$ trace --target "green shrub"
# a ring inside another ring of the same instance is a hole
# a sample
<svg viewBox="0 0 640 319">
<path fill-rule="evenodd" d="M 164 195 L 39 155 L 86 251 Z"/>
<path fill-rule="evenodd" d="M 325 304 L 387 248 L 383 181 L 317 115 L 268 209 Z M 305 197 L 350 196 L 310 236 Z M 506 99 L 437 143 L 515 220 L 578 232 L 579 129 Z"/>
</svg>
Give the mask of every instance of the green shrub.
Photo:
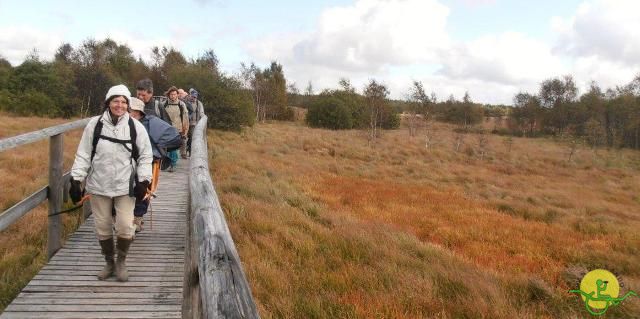
<svg viewBox="0 0 640 319">
<path fill-rule="evenodd" d="M 310 126 L 327 128 L 336 130 L 339 129 L 351 129 L 353 126 L 353 119 L 350 111 L 340 99 L 331 96 L 321 95 L 310 107 L 306 117 L 306 121 Z"/>
</svg>

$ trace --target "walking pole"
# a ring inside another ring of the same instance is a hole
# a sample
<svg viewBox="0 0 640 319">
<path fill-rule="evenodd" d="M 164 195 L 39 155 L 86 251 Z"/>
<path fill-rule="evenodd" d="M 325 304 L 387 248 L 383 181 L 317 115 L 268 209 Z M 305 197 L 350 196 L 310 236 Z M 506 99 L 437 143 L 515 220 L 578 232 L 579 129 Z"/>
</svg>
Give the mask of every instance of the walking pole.
<svg viewBox="0 0 640 319">
<path fill-rule="evenodd" d="M 153 228 L 153 209 L 151 204 L 151 200 L 149 204 L 150 214 L 150 229 L 152 232 Z"/>
</svg>

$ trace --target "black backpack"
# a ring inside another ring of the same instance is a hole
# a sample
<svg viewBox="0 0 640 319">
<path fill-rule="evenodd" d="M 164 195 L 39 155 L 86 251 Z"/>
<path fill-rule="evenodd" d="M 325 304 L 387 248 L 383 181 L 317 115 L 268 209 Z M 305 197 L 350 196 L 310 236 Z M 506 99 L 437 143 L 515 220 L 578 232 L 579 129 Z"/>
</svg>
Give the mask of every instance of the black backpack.
<svg viewBox="0 0 640 319">
<path fill-rule="evenodd" d="M 131 156 L 137 163 L 139 156 L 139 151 L 136 142 L 137 138 L 137 134 L 133 120 L 130 116 L 128 122 L 130 133 L 130 140 L 121 140 L 105 136 L 101 134 L 103 123 L 101 122 L 102 114 L 98 120 L 94 129 L 93 136 L 91 157 L 90 160 L 92 162 L 96 152 L 96 148 L 100 138 L 104 139 L 111 142 L 123 145 L 127 150 L 131 152 Z M 126 144 L 131 142 L 132 148 L 129 148 Z"/>
</svg>

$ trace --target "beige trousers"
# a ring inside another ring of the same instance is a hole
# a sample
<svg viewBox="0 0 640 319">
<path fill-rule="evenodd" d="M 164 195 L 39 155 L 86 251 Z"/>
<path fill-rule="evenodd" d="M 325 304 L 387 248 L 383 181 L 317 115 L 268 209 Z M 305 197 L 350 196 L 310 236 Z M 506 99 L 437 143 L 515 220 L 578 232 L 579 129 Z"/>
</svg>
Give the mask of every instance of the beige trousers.
<svg viewBox="0 0 640 319">
<path fill-rule="evenodd" d="M 104 240 L 113 238 L 113 229 L 112 208 L 115 207 L 116 215 L 115 222 L 116 236 L 127 239 L 131 239 L 135 232 L 135 226 L 133 223 L 134 215 L 133 211 L 135 206 L 135 198 L 126 195 L 115 197 L 108 197 L 100 195 L 91 194 L 91 207 L 94 218 L 95 228 L 96 234 L 99 240 Z"/>
</svg>

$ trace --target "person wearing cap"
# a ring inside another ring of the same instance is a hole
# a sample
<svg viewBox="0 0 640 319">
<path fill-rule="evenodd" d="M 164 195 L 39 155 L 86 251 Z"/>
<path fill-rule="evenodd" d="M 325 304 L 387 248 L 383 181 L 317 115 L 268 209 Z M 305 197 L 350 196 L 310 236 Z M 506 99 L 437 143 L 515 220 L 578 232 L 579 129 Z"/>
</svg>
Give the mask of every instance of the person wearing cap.
<svg viewBox="0 0 640 319">
<path fill-rule="evenodd" d="M 199 95 L 198 91 L 193 88 L 189 89 L 189 97 L 188 99 L 192 106 L 193 111 L 190 115 L 189 120 L 189 128 L 187 146 L 187 152 L 190 156 L 191 150 L 191 142 L 193 131 L 197 123 L 204 115 L 204 107 L 201 101 L 198 99 Z"/>
<path fill-rule="evenodd" d="M 150 140 L 153 154 L 153 165 L 160 165 L 160 161 L 167 155 L 167 148 L 178 148 L 183 144 L 181 136 L 173 126 L 153 115 L 146 115 L 145 110 L 145 103 L 141 100 L 133 97 L 131 98 L 130 113 L 131 117 L 141 122 L 145 128 Z M 143 218 L 148 209 L 149 203 L 149 199 L 136 199 L 134 211 L 134 223 L 136 233 L 142 230 Z M 159 176 L 153 176 L 153 178 L 159 178 Z"/>
<path fill-rule="evenodd" d="M 178 89 L 174 86 L 172 86 L 166 91 L 167 101 L 164 108 L 169 115 L 172 125 L 179 131 L 185 143 L 188 134 L 189 126 L 188 111 L 185 104 L 178 99 Z M 175 151 L 168 152 L 172 162 L 169 171 L 172 172 L 177 164 L 178 160 L 178 154 L 176 149 Z M 180 148 L 182 154 L 184 148 L 186 143 Z"/>
<path fill-rule="evenodd" d="M 84 129 L 71 171 L 71 184 L 69 195 L 74 203 L 80 202 L 84 192 L 90 194 L 96 234 L 106 262 L 104 269 L 98 273 L 98 279 L 103 280 L 115 275 L 118 281 L 128 281 L 128 274 L 125 261 L 134 235 L 133 218 L 133 211 L 136 198 L 144 198 L 152 177 L 151 163 L 152 159 L 152 148 L 144 127 L 140 122 L 130 117 L 128 111 L 130 103 L 130 92 L 125 85 L 117 85 L 109 88 L 104 102 L 105 110 L 101 115 L 92 118 Z M 116 245 L 114 250 L 112 209 L 116 210 L 115 227 Z M 117 250 L 117 262 L 113 259 Z M 83 192 L 82 185 L 83 181 L 85 186 Z"/>
</svg>

